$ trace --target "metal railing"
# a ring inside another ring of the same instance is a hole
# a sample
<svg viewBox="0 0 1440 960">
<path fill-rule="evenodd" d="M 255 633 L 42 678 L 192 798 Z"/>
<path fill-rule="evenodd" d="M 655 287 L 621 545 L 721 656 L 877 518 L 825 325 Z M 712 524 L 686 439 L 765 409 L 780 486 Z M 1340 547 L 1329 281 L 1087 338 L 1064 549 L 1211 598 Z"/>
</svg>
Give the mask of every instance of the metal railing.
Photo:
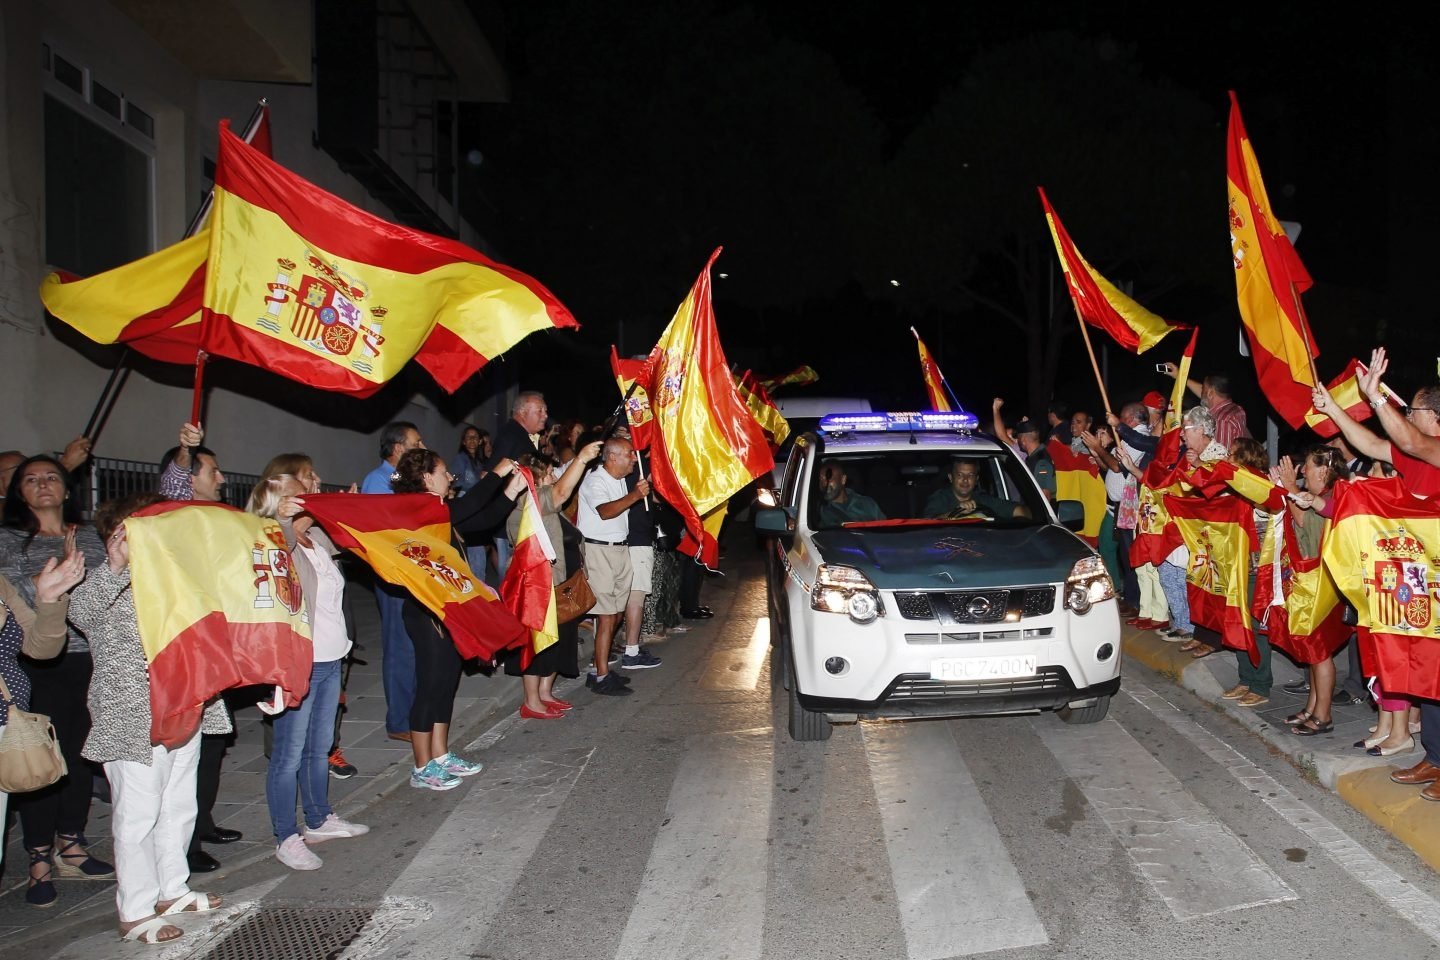
<svg viewBox="0 0 1440 960">
<path fill-rule="evenodd" d="M 96 457 L 88 463 L 78 484 L 80 502 L 85 505 L 85 516 L 93 517 L 95 509 L 103 502 L 136 493 L 158 491 L 161 471 L 155 462 Z M 258 474 L 236 473 L 226 470 L 225 474 L 226 482 L 222 490 L 222 502 L 244 510 L 252 489 L 260 479 Z M 335 484 L 322 484 L 323 492 L 341 492 L 348 488 Z"/>
</svg>

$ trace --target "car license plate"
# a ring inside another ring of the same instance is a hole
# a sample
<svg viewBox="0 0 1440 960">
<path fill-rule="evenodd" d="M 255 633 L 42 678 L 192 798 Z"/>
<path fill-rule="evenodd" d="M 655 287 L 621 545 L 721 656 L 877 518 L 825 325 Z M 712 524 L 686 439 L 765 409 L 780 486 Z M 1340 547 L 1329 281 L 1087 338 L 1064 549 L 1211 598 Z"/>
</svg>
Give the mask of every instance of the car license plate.
<svg viewBox="0 0 1440 960">
<path fill-rule="evenodd" d="M 971 682 L 995 679 L 1009 679 L 1035 676 L 1037 669 L 1037 657 L 1033 655 L 975 657 L 971 658 L 949 658 L 932 660 L 931 679 L 947 682 Z"/>
</svg>

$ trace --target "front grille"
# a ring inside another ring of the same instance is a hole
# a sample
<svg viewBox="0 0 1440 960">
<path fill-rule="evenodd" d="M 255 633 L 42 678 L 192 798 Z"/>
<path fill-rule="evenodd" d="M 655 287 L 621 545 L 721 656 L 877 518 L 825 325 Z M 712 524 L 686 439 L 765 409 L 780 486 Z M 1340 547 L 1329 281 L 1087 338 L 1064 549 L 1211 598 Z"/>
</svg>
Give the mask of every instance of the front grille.
<svg viewBox="0 0 1440 960">
<path fill-rule="evenodd" d="M 1034 628 L 1017 628 L 994 630 L 948 631 L 924 633 L 905 633 L 905 641 L 910 644 L 947 644 L 977 642 L 990 642 L 1041 639 L 1047 639 L 1053 636 L 1055 629 L 1050 627 Z"/>
<path fill-rule="evenodd" d="M 1068 673 L 1062 666 L 1040 667 L 1034 677 L 956 683 L 939 681 L 924 675 L 910 675 L 899 679 L 889 695 L 888 700 L 904 700 L 997 697 L 1073 689 Z"/>
<path fill-rule="evenodd" d="M 909 620 L 938 620 L 943 624 L 976 624 L 1010 622 L 1025 617 L 1045 616 L 1053 612 L 1055 605 L 1055 589 L 1052 585 L 1011 589 L 952 591 L 916 591 L 895 593 L 896 607 L 902 618 Z"/>
</svg>

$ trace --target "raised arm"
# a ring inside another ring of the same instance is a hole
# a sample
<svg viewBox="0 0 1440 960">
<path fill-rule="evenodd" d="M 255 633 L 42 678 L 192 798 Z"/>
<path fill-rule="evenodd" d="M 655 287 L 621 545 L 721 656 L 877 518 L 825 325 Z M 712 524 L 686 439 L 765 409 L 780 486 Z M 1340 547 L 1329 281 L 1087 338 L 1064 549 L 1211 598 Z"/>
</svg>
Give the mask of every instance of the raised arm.
<svg viewBox="0 0 1440 960">
<path fill-rule="evenodd" d="M 1393 404 L 1386 401 L 1387 393 L 1381 382 L 1389 363 L 1384 347 L 1373 350 L 1370 369 L 1358 379 L 1362 392 L 1367 396 L 1392 444 L 1408 455 L 1440 467 L 1440 438 L 1429 436 L 1423 433 Z M 1432 411 L 1433 415 L 1440 419 L 1440 411 Z"/>
<path fill-rule="evenodd" d="M 552 498 L 557 509 L 568 501 L 583 477 L 586 467 L 598 457 L 603 445 L 601 441 L 594 441 L 578 451 L 559 479 L 555 482 L 552 492 Z"/>
<path fill-rule="evenodd" d="M 1335 401 L 1324 384 L 1317 384 L 1312 391 L 1312 405 L 1316 411 L 1329 417 L 1335 424 L 1350 447 L 1362 456 L 1372 460 L 1392 461 L 1391 444 L 1349 416 L 1339 403 Z M 1383 406 L 1393 406 L 1386 401 Z"/>
</svg>

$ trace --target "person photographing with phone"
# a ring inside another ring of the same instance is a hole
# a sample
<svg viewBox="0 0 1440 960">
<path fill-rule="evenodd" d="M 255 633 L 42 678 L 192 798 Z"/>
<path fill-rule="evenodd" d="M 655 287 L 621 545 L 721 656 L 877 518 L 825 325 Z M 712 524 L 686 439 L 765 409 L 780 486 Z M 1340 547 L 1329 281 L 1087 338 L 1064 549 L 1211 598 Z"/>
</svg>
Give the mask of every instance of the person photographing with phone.
<svg viewBox="0 0 1440 960">
<path fill-rule="evenodd" d="M 1212 374 L 1199 381 L 1187 378 L 1187 388 L 1198 397 L 1214 419 L 1216 425 L 1215 442 L 1228 449 L 1235 439 L 1252 436 L 1248 428 L 1245 410 L 1232 400 L 1229 377 L 1219 374 Z M 1179 374 L 1176 364 L 1167 362 L 1156 365 L 1156 370 L 1173 379 Z"/>
</svg>

